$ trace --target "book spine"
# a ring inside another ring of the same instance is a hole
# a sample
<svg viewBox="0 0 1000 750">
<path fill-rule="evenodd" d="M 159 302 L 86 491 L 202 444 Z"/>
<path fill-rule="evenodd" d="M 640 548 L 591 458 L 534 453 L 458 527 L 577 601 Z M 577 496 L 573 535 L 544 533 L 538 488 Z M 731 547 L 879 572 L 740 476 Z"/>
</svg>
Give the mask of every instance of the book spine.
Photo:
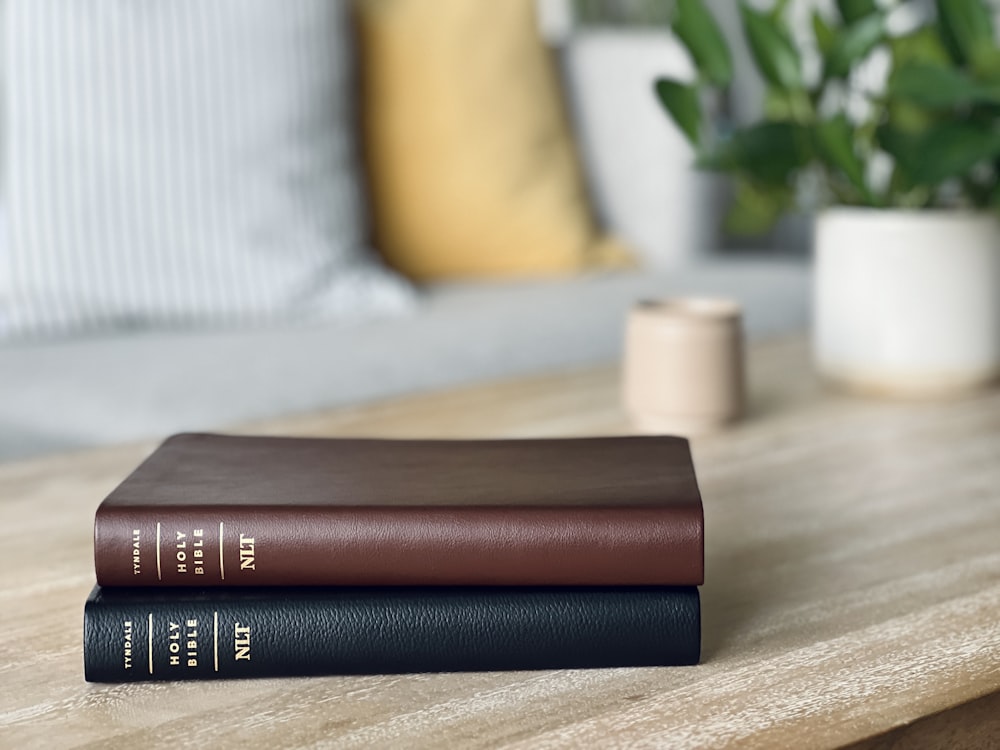
<svg viewBox="0 0 1000 750">
<path fill-rule="evenodd" d="M 110 597 L 107 590 L 95 589 L 85 608 L 84 647 L 85 678 L 92 682 L 238 678 L 335 674 L 354 674 L 678 665 L 697 664 L 700 650 L 700 611 L 697 588 L 533 589 L 437 588 L 272 590 L 245 595 L 187 597 L 182 595 L 145 596 L 141 591 L 122 589 Z"/>
<path fill-rule="evenodd" d="M 703 520 L 699 509 L 676 507 L 436 507 L 218 506 L 177 506 L 150 508 L 100 508 L 95 520 L 95 564 L 98 582 L 101 586 L 480 585 L 700 585 L 703 580 Z"/>
</svg>

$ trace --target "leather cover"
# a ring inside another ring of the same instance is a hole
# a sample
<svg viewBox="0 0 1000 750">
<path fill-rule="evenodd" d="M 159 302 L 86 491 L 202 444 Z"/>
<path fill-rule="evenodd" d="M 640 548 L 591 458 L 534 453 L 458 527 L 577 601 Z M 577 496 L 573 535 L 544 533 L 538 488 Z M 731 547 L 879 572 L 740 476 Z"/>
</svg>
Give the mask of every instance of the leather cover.
<svg viewBox="0 0 1000 750">
<path fill-rule="evenodd" d="M 272 438 L 181 434 L 168 440 L 99 506 L 95 525 L 95 559 L 98 583 L 105 586 L 394 585 L 699 585 L 703 579 L 703 513 L 688 442 L 675 437 L 626 437 L 544 440 L 455 441 Z"/>
<path fill-rule="evenodd" d="M 84 656 L 86 680 L 94 682 L 231 678 L 360 673 L 385 673 L 678 665 L 697 664 L 700 651 L 700 614 L 698 590 L 692 587 L 434 588 L 403 587 L 383 588 L 342 587 L 338 588 L 240 589 L 94 589 L 85 607 Z"/>
</svg>

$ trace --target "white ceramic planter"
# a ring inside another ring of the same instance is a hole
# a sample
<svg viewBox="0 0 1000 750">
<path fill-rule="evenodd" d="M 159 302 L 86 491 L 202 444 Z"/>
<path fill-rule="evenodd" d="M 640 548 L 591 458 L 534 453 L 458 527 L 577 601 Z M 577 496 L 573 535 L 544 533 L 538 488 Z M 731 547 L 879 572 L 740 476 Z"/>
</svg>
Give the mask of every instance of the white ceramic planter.
<svg viewBox="0 0 1000 750">
<path fill-rule="evenodd" d="M 814 355 L 819 372 L 829 381 L 853 391 L 899 397 L 923 397 L 955 394 L 1000 378 L 1000 222 L 993 215 L 959 211 L 905 211 L 839 208 L 823 212 L 816 222 L 815 261 Z"/>
<path fill-rule="evenodd" d="M 612 29 L 577 33 L 568 42 L 565 51 L 567 81 L 584 162 L 586 166 L 597 213 L 608 228 L 635 249 L 646 266 L 663 269 L 677 267 L 707 254 L 718 245 L 719 182 L 716 176 L 695 170 L 693 149 L 660 106 L 653 92 L 653 82 L 659 75 L 690 79 L 694 73 L 689 57 L 677 40 L 667 32 L 650 29 Z"/>
</svg>

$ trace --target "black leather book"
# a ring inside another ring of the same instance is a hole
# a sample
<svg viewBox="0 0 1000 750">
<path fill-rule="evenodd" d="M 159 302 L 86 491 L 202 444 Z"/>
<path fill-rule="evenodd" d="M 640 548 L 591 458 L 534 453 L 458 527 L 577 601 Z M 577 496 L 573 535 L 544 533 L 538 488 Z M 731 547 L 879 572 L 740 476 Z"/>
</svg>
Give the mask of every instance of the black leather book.
<svg viewBox="0 0 1000 750">
<path fill-rule="evenodd" d="M 508 670 L 697 664 L 700 652 L 700 611 L 698 589 L 691 587 L 466 588 L 462 587 L 338 588 L 142 589 L 96 587 L 86 603 L 84 630 L 85 677 L 91 682 L 233 678 L 335 674 Z"/>
</svg>

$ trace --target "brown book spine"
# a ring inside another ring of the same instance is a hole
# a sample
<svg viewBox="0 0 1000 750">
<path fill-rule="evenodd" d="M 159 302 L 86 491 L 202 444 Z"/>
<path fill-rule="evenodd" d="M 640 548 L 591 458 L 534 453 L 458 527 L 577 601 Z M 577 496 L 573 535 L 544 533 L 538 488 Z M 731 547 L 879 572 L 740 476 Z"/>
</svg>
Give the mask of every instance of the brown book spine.
<svg viewBox="0 0 1000 750">
<path fill-rule="evenodd" d="M 106 586 L 477 585 L 700 585 L 703 581 L 703 520 L 699 507 L 570 507 L 458 506 L 411 507 L 245 506 L 100 507 L 95 520 L 95 561 L 98 584 Z"/>
</svg>

